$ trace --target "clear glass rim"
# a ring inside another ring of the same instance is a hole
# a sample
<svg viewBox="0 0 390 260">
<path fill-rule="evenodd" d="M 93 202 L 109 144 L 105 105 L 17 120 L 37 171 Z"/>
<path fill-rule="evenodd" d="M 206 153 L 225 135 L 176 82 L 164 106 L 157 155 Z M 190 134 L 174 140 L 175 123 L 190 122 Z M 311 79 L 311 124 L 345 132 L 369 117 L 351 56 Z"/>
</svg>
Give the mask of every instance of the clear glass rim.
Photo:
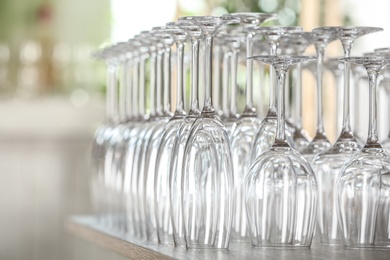
<svg viewBox="0 0 390 260">
<path fill-rule="evenodd" d="M 252 12 L 234 12 L 236 13 L 231 13 L 225 14 L 221 17 L 237 17 L 241 19 L 240 23 L 245 24 L 259 24 L 273 20 L 277 20 L 278 18 L 278 14 L 274 13 L 270 13 Z"/>
<path fill-rule="evenodd" d="M 277 63 L 275 62 L 281 63 L 289 61 L 288 64 L 293 64 L 305 61 L 315 60 L 316 58 L 315 56 L 297 55 L 280 55 L 276 56 L 272 55 L 256 55 L 258 56 L 253 56 L 246 58 L 249 59 L 261 61 L 265 63 L 272 64 Z"/>
</svg>

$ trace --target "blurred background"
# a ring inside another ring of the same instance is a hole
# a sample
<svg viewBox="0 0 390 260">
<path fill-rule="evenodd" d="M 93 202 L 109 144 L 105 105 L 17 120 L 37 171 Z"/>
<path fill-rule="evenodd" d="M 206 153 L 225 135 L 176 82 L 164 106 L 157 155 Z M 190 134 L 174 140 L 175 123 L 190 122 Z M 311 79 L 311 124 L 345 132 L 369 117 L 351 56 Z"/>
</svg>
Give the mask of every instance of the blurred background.
<svg viewBox="0 0 390 260">
<path fill-rule="evenodd" d="M 173 21 L 179 16 L 190 15 L 220 15 L 228 12 L 249 11 L 278 13 L 281 25 L 300 25 L 306 30 L 325 25 L 362 25 L 383 27 L 385 31 L 363 37 L 357 40 L 352 50 L 352 55 L 358 55 L 376 48 L 390 46 L 390 1 L 381 0 L 316 0 L 145 0 L 0 0 L 0 259 L 122 259 L 122 257 L 91 244 L 66 232 L 63 227 L 66 217 L 72 214 L 87 214 L 91 212 L 89 189 L 89 160 L 90 146 L 94 131 L 104 117 L 105 65 L 90 58 L 91 52 L 104 45 L 120 41 L 125 41 L 141 31 Z M 304 127 L 313 135 L 316 120 L 315 109 L 315 80 L 306 70 L 304 81 Z M 336 139 L 334 87 L 325 88 L 325 125 L 331 140 Z M 342 55 L 340 42 L 334 42 L 326 50 L 327 56 L 336 57 Z M 380 134 L 383 138 L 388 130 L 388 112 L 382 112 L 380 119 Z M 386 95 L 380 97 L 382 111 L 389 111 Z M 329 74 L 325 78 L 325 84 L 334 84 L 333 78 Z M 357 103 L 366 102 L 364 97 Z"/>
</svg>

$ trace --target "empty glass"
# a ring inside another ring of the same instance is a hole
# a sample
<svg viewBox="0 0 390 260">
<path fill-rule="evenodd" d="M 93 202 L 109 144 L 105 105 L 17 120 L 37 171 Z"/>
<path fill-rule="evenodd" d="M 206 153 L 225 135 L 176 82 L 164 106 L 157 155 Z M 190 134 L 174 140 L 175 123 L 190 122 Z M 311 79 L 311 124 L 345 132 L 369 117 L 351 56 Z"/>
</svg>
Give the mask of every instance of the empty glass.
<svg viewBox="0 0 390 260">
<path fill-rule="evenodd" d="M 294 64 L 312 59 L 314 57 L 280 55 L 282 56 L 255 56 L 250 58 L 270 64 L 275 68 L 278 87 L 277 92 L 278 100 L 276 136 L 272 147 L 260 154 L 253 162 L 245 179 L 245 197 L 250 236 L 253 246 L 266 247 L 290 247 L 301 246 L 310 247 L 314 230 L 317 196 L 317 185 L 313 171 L 310 165 L 301 154 L 289 146 L 286 137 L 285 119 L 284 110 L 285 80 L 288 69 Z"/>
<path fill-rule="evenodd" d="M 256 158 L 263 152 L 272 146 L 275 137 L 276 129 L 276 108 L 277 104 L 276 99 L 276 94 L 274 78 L 274 72 L 272 68 L 270 68 L 270 82 L 271 86 L 270 91 L 270 98 L 269 109 L 267 115 L 263 120 L 258 131 L 254 141 L 252 145 L 251 158 L 252 163 L 255 158 Z M 289 33 L 293 33 L 302 31 L 302 27 L 294 27 L 272 26 L 265 26 L 261 27 L 257 27 L 255 31 L 265 37 L 270 47 L 270 55 L 277 55 L 277 54 L 280 37 Z M 289 131 L 287 134 L 287 138 L 291 146 L 295 145 L 294 144 L 291 133 Z"/>
<path fill-rule="evenodd" d="M 184 88 L 183 75 L 184 49 L 187 38 L 185 31 L 181 29 L 174 23 L 168 23 L 166 29 L 161 31 L 170 35 L 173 39 L 176 46 L 177 69 L 176 80 L 176 98 L 177 98 L 175 111 L 173 117 L 169 119 L 163 130 L 160 134 L 160 139 L 156 157 L 154 177 L 154 182 L 150 183 L 150 187 L 154 189 L 148 191 L 154 194 L 154 199 L 149 203 L 154 203 L 155 211 L 158 242 L 165 244 L 174 244 L 173 231 L 171 219 L 171 211 L 169 186 L 170 174 L 171 172 L 169 168 L 171 160 L 172 150 L 177 139 L 177 132 L 186 114 L 184 107 Z"/>
<path fill-rule="evenodd" d="M 377 129 L 377 81 L 380 70 L 386 65 L 390 63 L 390 59 L 384 57 L 373 56 L 369 57 L 350 57 L 341 59 L 341 60 L 358 64 L 364 66 L 367 71 L 369 79 L 369 122 L 368 137 L 365 145 L 362 150 L 355 153 L 347 162 L 343 167 L 337 180 L 337 189 L 338 205 L 340 221 L 344 246 L 353 248 L 358 247 L 385 247 L 390 248 L 390 167 L 390 154 L 379 144 Z"/>
<path fill-rule="evenodd" d="M 324 126 L 323 117 L 323 99 L 322 101 L 323 93 L 323 68 L 325 53 L 325 49 L 328 43 L 329 43 L 335 39 L 334 35 L 337 28 L 328 27 L 313 29 L 314 37 L 314 44 L 316 49 L 317 55 L 317 116 L 317 123 L 316 132 L 314 137 L 310 143 L 306 148 L 302 150 L 302 154 L 306 159 L 310 163 L 311 163 L 315 155 L 329 148 L 331 145 L 326 135 Z"/>
<path fill-rule="evenodd" d="M 339 137 L 333 146 L 327 150 L 317 155 L 313 160 L 312 165 L 317 179 L 319 194 L 317 220 L 318 234 L 322 243 L 336 244 L 341 242 L 341 233 L 339 228 L 338 219 L 336 208 L 337 204 L 336 185 L 335 180 L 338 178 L 341 168 L 353 153 L 359 150 L 360 146 L 356 140 L 351 127 L 350 116 L 350 92 L 349 88 L 350 70 L 350 64 L 345 62 L 344 71 L 343 120 L 342 130 Z M 360 36 L 370 33 L 379 31 L 383 29 L 372 27 L 336 27 L 337 29 L 335 36 L 340 40 L 343 46 L 345 57 L 349 57 L 353 41 Z"/>
<path fill-rule="evenodd" d="M 230 150 L 229 138 L 220 120 L 216 115 L 212 101 L 212 57 L 213 37 L 218 29 L 225 24 L 239 23 L 239 18 L 205 16 L 192 17 L 195 25 L 199 26 L 204 35 L 205 45 L 205 102 L 202 112 L 192 125 L 184 152 L 182 170 L 182 185 L 181 190 L 186 244 L 188 248 L 227 248 L 229 244 L 233 212 L 233 195 L 231 191 L 234 189 L 232 160 Z"/>
</svg>

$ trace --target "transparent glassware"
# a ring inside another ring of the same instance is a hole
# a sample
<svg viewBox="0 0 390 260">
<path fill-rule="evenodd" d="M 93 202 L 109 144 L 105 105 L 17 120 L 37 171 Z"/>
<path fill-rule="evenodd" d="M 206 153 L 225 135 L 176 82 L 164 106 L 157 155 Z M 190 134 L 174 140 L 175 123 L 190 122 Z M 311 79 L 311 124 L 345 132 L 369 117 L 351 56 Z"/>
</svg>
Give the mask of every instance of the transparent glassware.
<svg viewBox="0 0 390 260">
<path fill-rule="evenodd" d="M 109 145 L 113 130 L 118 122 L 117 83 L 116 85 L 118 74 L 116 57 L 114 51 L 114 46 L 109 46 L 97 53 L 95 57 L 99 59 L 103 59 L 106 63 L 107 70 L 106 79 L 106 113 L 104 122 L 99 126 L 95 132 L 92 145 L 91 174 L 91 194 L 94 208 L 99 219 L 104 225 L 108 225 L 109 203 L 107 196 L 105 196 L 108 186 L 107 182 L 108 180 L 105 168 L 105 156 Z"/>
<path fill-rule="evenodd" d="M 384 77 L 380 82 L 380 87 L 385 88 L 387 96 L 387 97 L 390 101 L 390 78 Z M 388 151 L 390 151 L 390 130 L 389 132 L 384 140 L 381 141 L 381 143 L 382 147 Z M 388 104 L 390 104 L 389 102 Z"/>
<path fill-rule="evenodd" d="M 156 157 L 153 190 L 148 191 L 154 193 L 154 198 L 156 222 L 158 242 L 164 244 L 169 244 L 174 245 L 173 229 L 172 225 L 171 212 L 169 182 L 171 172 L 169 168 L 171 160 L 172 150 L 177 139 L 177 132 L 184 118 L 187 114 L 184 107 L 184 79 L 183 75 L 184 53 L 184 49 L 187 38 L 187 34 L 179 27 L 179 23 L 168 23 L 165 30 L 162 30 L 162 32 L 170 35 L 175 43 L 177 56 L 177 63 L 176 67 L 177 71 L 176 76 L 176 98 L 177 98 L 175 111 L 173 117 L 171 117 L 160 134 L 161 137 Z"/>
<path fill-rule="evenodd" d="M 325 54 L 325 49 L 327 45 L 331 42 L 336 39 L 334 36 L 337 30 L 336 28 L 330 27 L 326 27 L 313 30 L 314 36 L 314 44 L 316 49 L 317 57 L 317 74 L 316 72 L 317 80 L 317 121 L 316 132 L 312 140 L 308 146 L 302 150 L 302 154 L 309 163 L 311 163 L 315 155 L 330 148 L 331 144 L 326 135 L 324 126 L 323 113 L 323 70 Z"/>
<path fill-rule="evenodd" d="M 119 96 L 118 100 L 119 122 L 113 130 L 108 149 L 105 155 L 105 160 L 106 164 L 105 168 L 109 173 L 110 178 L 111 194 L 112 195 L 110 204 L 112 209 L 112 226 L 119 232 L 127 233 L 126 208 L 126 203 L 124 186 L 125 174 L 124 161 L 127 144 L 129 140 L 132 128 L 132 113 L 131 108 L 129 105 L 131 97 L 130 95 L 132 91 L 130 79 L 130 62 L 132 58 L 132 46 L 127 42 L 117 43 L 118 53 L 118 58 L 120 65 L 119 91 L 118 92 Z"/>
<path fill-rule="evenodd" d="M 302 63 L 295 64 L 295 84 L 293 87 L 293 101 L 295 116 L 294 122 L 294 126 L 295 130 L 293 134 L 293 138 L 296 150 L 300 152 L 307 147 L 310 143 L 310 138 L 307 133 L 302 127 Z M 285 35 L 281 40 L 282 48 L 282 53 L 285 52 L 290 55 L 303 55 L 308 46 L 310 46 L 314 41 L 314 34 L 311 32 L 298 32 Z"/>
<path fill-rule="evenodd" d="M 250 165 L 250 154 L 253 142 L 260 125 L 261 121 L 258 117 L 256 109 L 253 102 L 253 61 L 247 58 L 246 63 L 246 74 L 245 97 L 245 107 L 243 112 L 233 126 L 233 131 L 231 135 L 231 144 L 234 173 L 234 194 L 235 202 L 234 215 L 232 227 L 232 239 L 236 240 L 244 240 L 248 239 L 248 231 L 246 214 L 244 197 L 245 193 L 243 181 Z M 253 28 L 267 21 L 276 19 L 276 14 L 252 13 L 234 13 L 223 15 L 227 17 L 236 17 L 240 18 L 241 31 L 245 32 L 246 50 L 246 57 L 253 56 L 253 44 L 252 40 L 254 35 Z"/>
<path fill-rule="evenodd" d="M 372 56 L 370 57 L 350 57 L 341 59 L 341 60 L 361 65 L 366 68 L 369 79 L 369 122 L 368 137 L 365 146 L 354 154 L 341 169 L 339 177 L 336 182 L 337 188 L 338 207 L 344 247 L 352 248 L 381 247 L 390 249 L 390 207 L 390 155 L 379 143 L 377 127 L 377 81 L 380 70 L 386 65 L 390 63 L 390 59 L 384 57 Z"/>
<path fill-rule="evenodd" d="M 335 181 L 338 177 L 342 167 L 352 154 L 359 150 L 360 146 L 355 138 L 351 125 L 350 116 L 350 63 L 345 63 L 344 68 L 343 111 L 343 119 L 341 132 L 337 140 L 331 148 L 319 154 L 313 159 L 312 166 L 316 175 L 319 193 L 317 219 L 317 233 L 322 243 L 331 244 L 341 244 L 341 231 L 338 224 L 336 183 Z M 381 28 L 371 27 L 336 27 L 337 31 L 335 36 L 340 40 L 343 46 L 345 57 L 349 57 L 353 41 L 357 38 L 366 34 L 376 32 L 382 30 Z"/>
<path fill-rule="evenodd" d="M 315 176 L 310 165 L 299 152 L 289 146 L 286 135 L 284 108 L 285 82 L 287 71 L 294 64 L 314 58 L 306 56 L 291 56 L 287 55 L 275 56 L 255 56 L 250 58 L 270 64 L 275 68 L 278 88 L 277 92 L 278 100 L 276 137 L 273 145 L 254 160 L 245 179 L 245 197 L 250 236 L 253 247 L 310 247 L 314 231 L 317 196 L 317 186 Z"/>
<path fill-rule="evenodd" d="M 361 113 L 361 108 L 359 105 L 359 101 L 361 93 L 361 88 L 362 82 L 367 81 L 366 71 L 362 67 L 355 64 L 351 64 L 351 69 L 354 87 L 353 96 L 353 129 L 355 137 L 360 146 L 364 146 L 365 141 L 363 137 L 363 134 L 361 130 L 361 119 L 360 121 Z M 367 54 L 363 54 L 364 57 Z"/>
<path fill-rule="evenodd" d="M 176 25 L 186 32 L 191 41 L 191 66 L 190 70 L 191 74 L 190 97 L 190 109 L 186 117 L 181 122 L 181 124 L 178 128 L 171 152 L 169 170 L 170 205 L 173 231 L 175 246 L 186 246 L 182 202 L 182 193 L 180 192 L 182 180 L 182 165 L 185 146 L 188 139 L 192 124 L 200 114 L 198 93 L 199 83 L 199 49 L 200 41 L 203 35 L 199 26 L 195 25 L 191 17 L 180 17 Z"/>
<path fill-rule="evenodd" d="M 269 108 L 268 112 L 266 116 L 262 121 L 255 138 L 253 144 L 251 152 L 251 162 L 253 162 L 260 154 L 266 150 L 271 147 L 274 141 L 276 132 L 276 109 L 277 103 L 275 94 L 276 90 L 274 70 L 270 67 L 270 82 L 271 86 L 270 91 L 270 99 Z M 270 47 L 270 55 L 277 55 L 278 48 L 280 39 L 283 35 L 290 33 L 294 33 L 302 31 L 302 27 L 267 26 L 257 27 L 255 30 L 256 33 L 263 35 L 266 39 Z M 295 146 L 290 131 L 288 131 L 287 138 L 291 146 Z"/>
<path fill-rule="evenodd" d="M 180 189 L 183 211 L 185 238 L 187 248 L 227 248 L 229 244 L 233 214 L 233 195 L 231 191 L 234 189 L 232 160 L 231 155 L 229 139 L 221 121 L 217 116 L 213 107 L 212 98 L 212 61 L 213 37 L 221 26 L 240 22 L 238 18 L 217 17 L 209 16 L 193 17 L 193 22 L 201 29 L 204 35 L 205 47 L 205 101 L 201 114 L 194 122 L 191 128 L 184 152 L 182 170 L 182 185 Z"/>
<path fill-rule="evenodd" d="M 131 38 L 128 42 L 133 46 L 132 53 L 132 58 L 129 67 L 129 79 L 131 87 L 131 93 L 128 93 L 126 105 L 128 111 L 131 111 L 131 127 L 125 136 L 124 140 L 125 144 L 125 150 L 122 156 L 122 167 L 124 174 L 124 183 L 123 187 L 125 199 L 127 233 L 134 236 L 138 236 L 139 234 L 138 224 L 139 220 L 137 220 L 136 213 L 137 204 L 134 189 L 135 184 L 133 182 L 136 173 L 132 171 L 134 162 L 133 160 L 139 135 L 143 127 L 145 113 L 144 102 L 144 90 L 140 90 L 139 66 L 143 53 L 141 50 L 141 43 Z M 143 107 L 141 109 L 139 104 Z"/>
<path fill-rule="evenodd" d="M 152 32 L 145 32 L 144 38 L 148 43 L 152 49 L 151 55 L 150 86 L 150 111 L 154 111 L 148 121 L 148 129 L 142 144 L 142 151 L 140 159 L 140 163 L 138 185 L 138 201 L 141 205 L 141 212 L 143 209 L 143 220 L 146 230 L 146 237 L 148 241 L 153 241 L 158 242 L 157 226 L 156 221 L 156 210 L 154 200 L 155 166 L 158 148 L 159 148 L 161 135 L 167 122 L 171 118 L 172 114 L 170 110 L 170 85 L 171 69 L 170 62 L 171 56 L 170 49 L 165 48 L 163 41 Z M 169 58 L 168 65 L 163 67 L 163 60 Z M 163 72 L 164 76 L 164 87 L 162 79 L 158 74 Z"/>
<path fill-rule="evenodd" d="M 342 113 L 340 113 L 340 104 L 342 104 L 343 97 L 342 92 L 343 77 L 344 69 L 344 63 L 338 60 L 338 58 L 332 58 L 327 60 L 326 60 L 324 65 L 327 70 L 330 71 L 334 79 L 334 84 L 336 96 L 335 95 L 336 100 L 335 105 L 335 114 L 336 122 L 335 133 L 338 134 L 341 130 Z"/>
<path fill-rule="evenodd" d="M 141 165 L 140 161 L 143 149 L 142 145 L 145 139 L 145 136 L 148 130 L 147 123 L 149 115 L 146 112 L 146 102 L 145 98 L 146 80 L 146 62 L 150 57 L 150 49 L 144 42 L 134 39 L 131 40 L 138 43 L 138 54 L 135 60 L 135 65 L 133 69 L 133 83 L 135 87 L 133 89 L 133 102 L 133 109 L 135 117 L 135 123 L 133 127 L 134 138 L 130 139 L 127 146 L 125 169 L 125 188 L 128 184 L 129 193 L 127 196 L 126 208 L 127 206 L 127 217 L 130 219 L 129 224 L 133 223 L 132 231 L 136 237 L 146 238 L 146 228 L 143 222 L 143 210 L 142 205 L 139 200 L 139 187 L 138 183 L 139 177 L 139 170 Z M 153 117 L 155 112 L 153 109 L 150 111 Z M 139 38 L 139 36 L 135 36 L 135 38 Z"/>
<path fill-rule="evenodd" d="M 234 125 L 237 121 L 239 117 L 237 106 L 238 87 L 237 78 L 237 72 L 238 60 L 241 44 L 241 42 L 245 39 L 245 35 L 241 32 L 237 31 L 231 31 L 227 33 L 220 35 L 218 39 L 224 46 L 226 48 L 224 57 L 224 64 L 223 71 L 224 81 L 222 92 L 223 98 L 224 118 L 222 118 L 224 125 L 229 137 L 231 137 Z M 226 64 L 227 61 L 230 64 Z M 226 56 L 227 60 L 225 60 Z"/>
</svg>

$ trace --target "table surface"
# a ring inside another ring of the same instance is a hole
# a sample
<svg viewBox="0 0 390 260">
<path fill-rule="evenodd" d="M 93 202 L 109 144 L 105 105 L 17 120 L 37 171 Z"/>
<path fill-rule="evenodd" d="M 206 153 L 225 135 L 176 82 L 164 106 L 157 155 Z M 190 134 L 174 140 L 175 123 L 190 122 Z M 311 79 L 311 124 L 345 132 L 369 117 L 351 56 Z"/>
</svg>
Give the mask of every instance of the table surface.
<svg viewBox="0 0 390 260">
<path fill-rule="evenodd" d="M 214 260 L 225 259 L 241 259 L 239 260 L 254 259 L 281 260 L 286 259 L 290 260 L 323 259 L 344 259 L 342 260 L 351 259 L 356 260 L 361 259 L 390 260 L 390 250 L 366 249 L 346 249 L 341 246 L 326 246 L 314 241 L 311 248 L 282 249 L 280 248 L 254 248 L 248 243 L 231 242 L 228 250 L 196 250 L 192 249 L 178 248 L 141 241 L 135 238 L 115 233 L 100 225 L 95 216 L 86 215 L 80 216 L 73 216 L 68 219 L 65 225 L 67 230 L 72 233 L 109 250 L 114 251 L 123 256 L 133 259 L 187 259 L 191 260 L 210 259 Z"/>
</svg>

